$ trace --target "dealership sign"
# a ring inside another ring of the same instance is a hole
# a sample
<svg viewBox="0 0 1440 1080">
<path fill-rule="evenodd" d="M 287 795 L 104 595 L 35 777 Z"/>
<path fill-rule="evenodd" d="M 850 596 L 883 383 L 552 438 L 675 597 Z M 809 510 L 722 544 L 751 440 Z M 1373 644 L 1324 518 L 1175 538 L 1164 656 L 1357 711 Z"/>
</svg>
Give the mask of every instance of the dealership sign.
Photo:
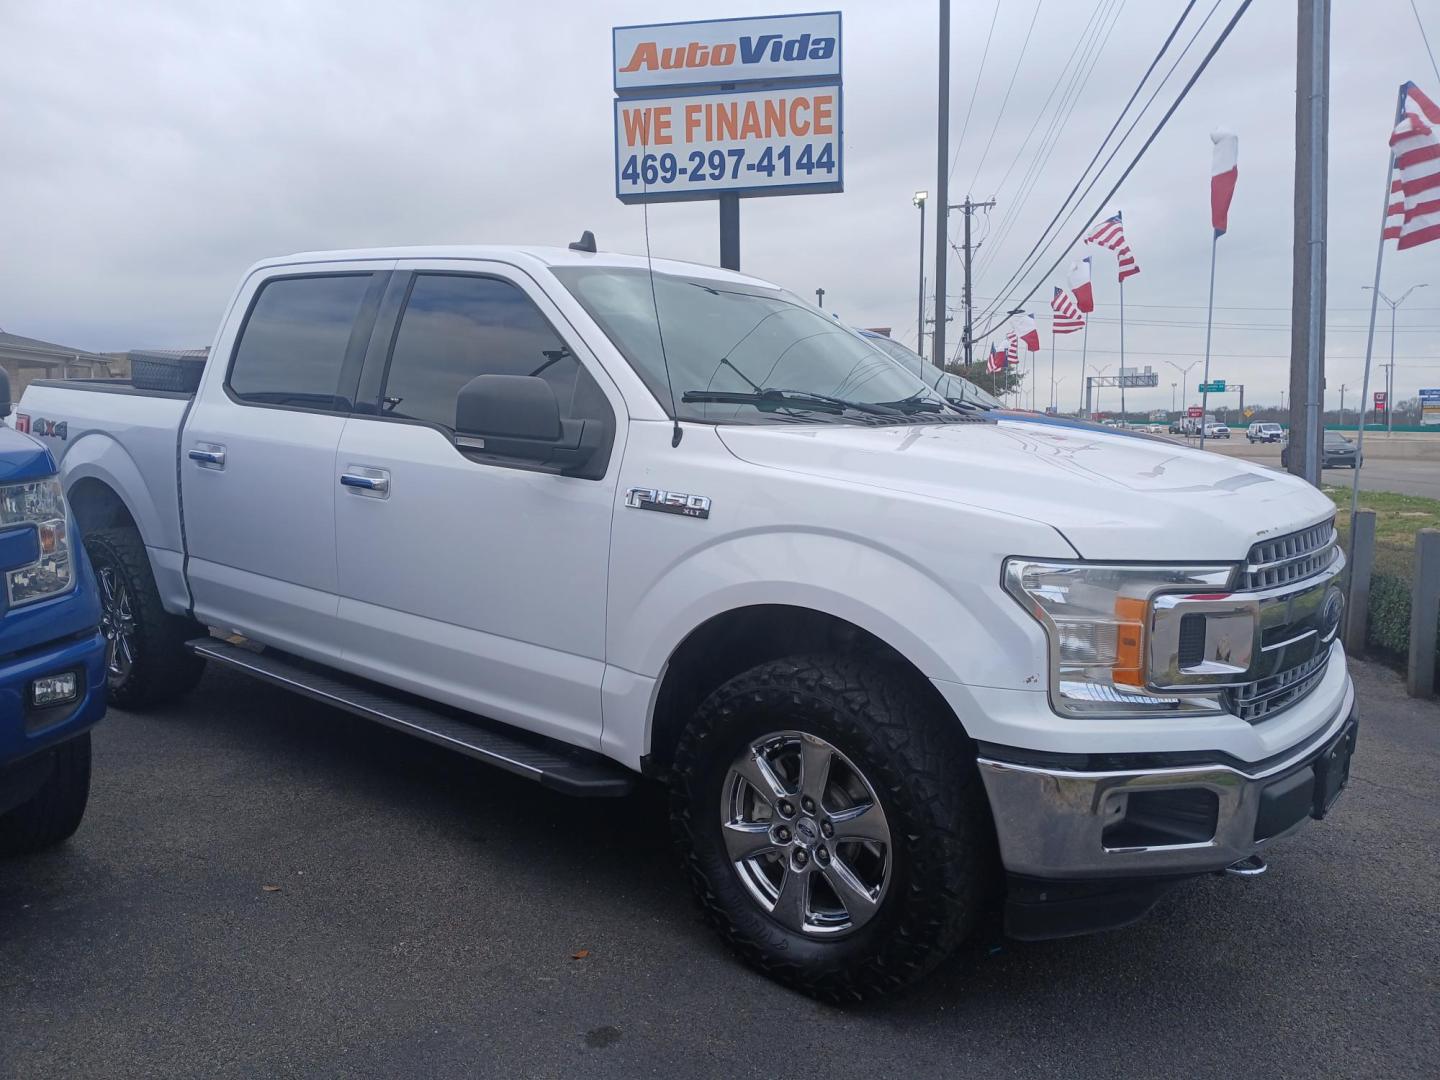
<svg viewBox="0 0 1440 1080">
<path fill-rule="evenodd" d="M 840 13 L 823 13 L 624 27 L 613 30 L 615 187 L 618 199 L 628 203 L 714 198 L 722 193 L 762 195 L 843 191 Z"/>
<path fill-rule="evenodd" d="M 1440 426 L 1440 388 L 1422 388 L 1419 392 L 1419 398 L 1421 413 L 1421 426 Z"/>
</svg>

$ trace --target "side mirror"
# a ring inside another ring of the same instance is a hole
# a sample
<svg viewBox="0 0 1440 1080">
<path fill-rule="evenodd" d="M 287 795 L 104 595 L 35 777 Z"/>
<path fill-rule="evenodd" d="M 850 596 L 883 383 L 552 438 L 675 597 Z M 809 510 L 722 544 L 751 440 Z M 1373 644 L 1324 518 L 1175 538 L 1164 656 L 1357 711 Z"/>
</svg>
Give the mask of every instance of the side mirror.
<svg viewBox="0 0 1440 1080">
<path fill-rule="evenodd" d="M 604 439 L 601 426 L 596 420 L 562 419 L 551 385 L 539 376 L 485 374 L 475 377 L 462 387 L 456 401 L 455 443 L 460 449 L 497 457 L 516 459 L 551 466 L 563 474 L 593 478 L 585 468 Z"/>
<path fill-rule="evenodd" d="M 0 419 L 7 417 L 12 413 L 11 387 L 8 373 L 0 366 Z"/>
</svg>

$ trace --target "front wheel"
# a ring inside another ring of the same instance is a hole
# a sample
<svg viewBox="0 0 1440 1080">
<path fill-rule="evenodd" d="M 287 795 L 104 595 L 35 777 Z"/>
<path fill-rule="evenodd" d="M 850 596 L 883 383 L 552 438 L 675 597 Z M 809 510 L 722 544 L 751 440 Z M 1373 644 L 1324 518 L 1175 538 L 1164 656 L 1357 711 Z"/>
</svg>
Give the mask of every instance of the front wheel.
<svg viewBox="0 0 1440 1080">
<path fill-rule="evenodd" d="M 90 736 L 87 732 L 63 743 L 50 752 L 54 755 L 51 773 L 40 788 L 28 801 L 0 815 L 0 857 L 27 854 L 46 849 L 70 837 L 80 825 L 88 800 L 90 781 L 91 751 Z"/>
<path fill-rule="evenodd" d="M 998 879 L 992 831 L 971 745 L 956 720 L 911 679 L 881 663 L 855 658 L 812 655 L 767 663 L 731 679 L 706 700 L 679 741 L 672 778 L 672 826 L 702 908 L 724 939 L 749 963 L 780 982 L 827 1001 L 852 1001 L 903 988 L 937 966 L 972 929 L 986 894 Z"/>
</svg>

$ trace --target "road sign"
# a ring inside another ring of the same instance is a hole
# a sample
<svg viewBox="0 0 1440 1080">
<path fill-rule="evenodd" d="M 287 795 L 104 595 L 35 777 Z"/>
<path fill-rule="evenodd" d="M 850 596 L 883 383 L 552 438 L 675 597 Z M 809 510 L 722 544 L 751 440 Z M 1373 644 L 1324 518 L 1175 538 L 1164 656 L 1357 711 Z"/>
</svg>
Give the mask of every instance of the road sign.
<svg viewBox="0 0 1440 1080">
<path fill-rule="evenodd" d="M 1253 417 L 1255 411 L 1254 407 L 1245 409 L 1243 414 L 1246 419 Z"/>
<path fill-rule="evenodd" d="M 615 192 L 626 203 L 713 199 L 725 194 L 752 196 L 843 191 L 843 166 L 840 16 L 839 12 L 620 27 L 613 30 Z"/>
<path fill-rule="evenodd" d="M 1187 410 L 1187 416 L 1190 418 L 1200 418 L 1204 415 L 1202 406 L 1190 406 Z"/>
<path fill-rule="evenodd" d="M 1226 391 L 1226 384 L 1225 380 L 1214 380 L 1209 383 L 1201 383 L 1198 387 L 1198 392 L 1203 393 L 1222 393 Z"/>
<path fill-rule="evenodd" d="M 1374 394 L 1374 411 L 1379 412 L 1383 412 L 1387 410 L 1388 402 L 1388 394 L 1384 391 L 1376 391 Z"/>
<path fill-rule="evenodd" d="M 1421 411 L 1421 426 L 1440 426 L 1440 388 L 1423 389 L 1419 390 L 1419 396 Z"/>
</svg>

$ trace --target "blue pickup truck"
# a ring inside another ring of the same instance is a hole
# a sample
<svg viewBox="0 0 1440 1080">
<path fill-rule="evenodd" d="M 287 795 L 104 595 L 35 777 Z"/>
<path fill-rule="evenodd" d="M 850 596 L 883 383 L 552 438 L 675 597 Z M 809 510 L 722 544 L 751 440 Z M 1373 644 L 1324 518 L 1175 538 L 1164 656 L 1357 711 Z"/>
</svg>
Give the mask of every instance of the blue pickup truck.
<svg viewBox="0 0 1440 1080">
<path fill-rule="evenodd" d="M 8 376 L 0 369 L 0 856 L 29 853 L 63 841 L 78 829 L 88 800 L 90 773 L 90 728 L 104 715 L 107 689 L 107 638 L 101 629 L 101 605 L 94 575 L 77 537 L 52 456 L 36 440 L 2 423 L 12 410 Z"/>
</svg>

